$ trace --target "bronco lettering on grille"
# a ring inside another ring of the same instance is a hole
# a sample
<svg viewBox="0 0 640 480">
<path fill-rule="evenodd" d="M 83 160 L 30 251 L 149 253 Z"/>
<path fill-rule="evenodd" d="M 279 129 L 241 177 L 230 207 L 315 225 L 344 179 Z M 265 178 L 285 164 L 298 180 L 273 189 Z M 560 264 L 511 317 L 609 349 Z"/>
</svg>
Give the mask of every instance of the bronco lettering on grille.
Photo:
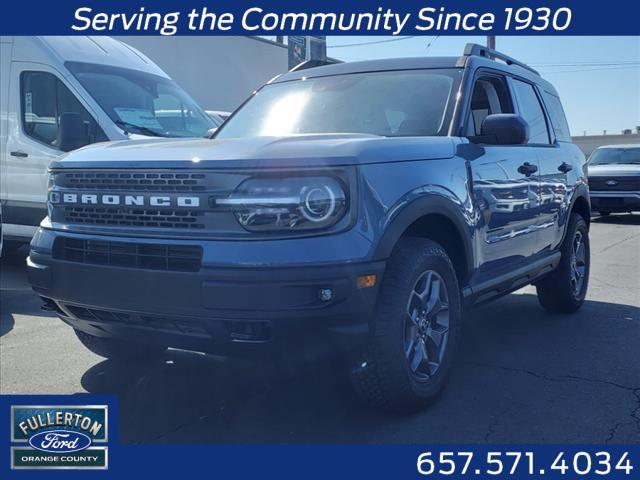
<svg viewBox="0 0 640 480">
<path fill-rule="evenodd" d="M 130 206 L 143 206 L 166 207 L 173 206 L 189 208 L 200 207 L 200 198 L 196 196 L 179 196 L 157 195 L 130 195 L 108 194 L 88 194 L 62 193 L 53 191 L 49 195 L 49 201 L 53 204 L 78 205 L 96 205 L 117 206 L 121 205 Z"/>
</svg>

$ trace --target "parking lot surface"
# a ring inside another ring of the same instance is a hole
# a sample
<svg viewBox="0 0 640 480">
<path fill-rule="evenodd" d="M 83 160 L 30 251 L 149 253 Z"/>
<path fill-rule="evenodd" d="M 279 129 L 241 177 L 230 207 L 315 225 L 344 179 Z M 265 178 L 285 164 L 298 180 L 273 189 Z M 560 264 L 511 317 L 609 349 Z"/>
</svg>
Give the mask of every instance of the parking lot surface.
<svg viewBox="0 0 640 480">
<path fill-rule="evenodd" d="M 215 442 L 223 443 L 298 442 L 349 443 L 437 443 L 640 442 L 640 215 L 613 215 L 607 218 L 594 218 L 591 233 L 592 267 L 587 301 L 578 313 L 566 316 L 546 314 L 539 305 L 531 286 L 466 314 L 460 358 L 445 391 L 431 407 L 416 415 L 395 415 L 366 408 L 357 401 L 332 359 L 321 359 L 309 364 L 294 365 L 293 374 L 283 375 L 266 364 L 220 358 L 169 350 L 161 362 L 123 366 L 100 358 L 83 348 L 69 327 L 39 307 L 41 303 L 26 282 L 24 263 L 26 249 L 2 259 L 0 309 L 0 393 L 118 394 L 121 441 L 138 443 Z"/>
</svg>

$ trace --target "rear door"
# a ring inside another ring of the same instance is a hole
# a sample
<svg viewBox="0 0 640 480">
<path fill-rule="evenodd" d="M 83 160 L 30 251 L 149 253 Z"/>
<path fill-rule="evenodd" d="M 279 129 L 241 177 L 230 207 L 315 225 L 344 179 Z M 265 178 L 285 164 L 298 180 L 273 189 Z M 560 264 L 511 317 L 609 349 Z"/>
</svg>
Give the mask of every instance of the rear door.
<svg viewBox="0 0 640 480">
<path fill-rule="evenodd" d="M 567 194 L 567 173 L 573 160 L 567 157 L 567 151 L 556 141 L 556 137 L 549 120 L 544 109 L 540 92 L 535 85 L 522 79 L 514 78 L 511 81 L 515 99 L 517 112 L 528 122 L 530 129 L 529 147 L 534 151 L 537 157 L 539 166 L 539 184 L 537 192 L 539 213 L 536 229 L 536 253 L 555 248 L 562 237 L 561 220 L 566 209 L 565 201 Z"/>
<path fill-rule="evenodd" d="M 470 162 L 473 184 L 472 189 L 475 202 L 482 215 L 480 222 L 481 232 L 478 250 L 481 257 L 478 275 L 474 282 L 481 283 L 526 265 L 535 250 L 535 229 L 538 222 L 538 160 L 534 150 L 526 145 L 501 145 L 483 144 L 484 154 Z M 480 136 L 482 122 L 487 115 L 501 113 L 514 113 L 514 103 L 505 75 L 485 72 L 478 75 L 475 81 L 467 123 L 467 136 Z"/>
</svg>

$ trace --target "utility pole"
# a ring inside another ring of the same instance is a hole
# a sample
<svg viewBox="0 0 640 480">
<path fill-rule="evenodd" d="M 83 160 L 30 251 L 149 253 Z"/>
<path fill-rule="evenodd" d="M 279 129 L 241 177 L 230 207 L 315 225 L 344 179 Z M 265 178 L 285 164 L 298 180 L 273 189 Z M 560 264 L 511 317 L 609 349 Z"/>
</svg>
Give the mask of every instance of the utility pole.
<svg viewBox="0 0 640 480">
<path fill-rule="evenodd" d="M 489 35 L 491 36 L 487 36 L 487 47 L 490 49 L 495 50 L 496 44 L 496 36 L 494 35 Z"/>
</svg>

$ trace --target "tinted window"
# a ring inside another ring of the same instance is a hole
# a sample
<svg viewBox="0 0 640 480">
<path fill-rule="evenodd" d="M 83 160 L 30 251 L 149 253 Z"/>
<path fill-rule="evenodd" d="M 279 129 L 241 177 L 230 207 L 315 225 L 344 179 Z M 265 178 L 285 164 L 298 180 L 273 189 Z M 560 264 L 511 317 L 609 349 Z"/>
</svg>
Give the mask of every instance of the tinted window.
<svg viewBox="0 0 640 480">
<path fill-rule="evenodd" d="M 23 72 L 21 76 L 22 120 L 25 133 L 29 136 L 52 147 L 57 148 L 60 116 L 64 113 L 76 113 L 80 115 L 87 130 L 88 137 L 91 143 L 98 141 L 108 140 L 93 118 L 73 94 L 55 75 L 44 72 Z"/>
<path fill-rule="evenodd" d="M 616 164 L 640 164 L 640 147 L 635 148 L 599 148 L 593 153 L 590 159 L 590 165 Z"/>
<path fill-rule="evenodd" d="M 570 142 L 571 141 L 569 128 L 564 111 L 559 98 L 553 94 L 545 91 L 543 93 L 543 97 L 554 131 L 557 140 L 560 141 Z"/>
<path fill-rule="evenodd" d="M 317 78 L 267 85 L 221 126 L 215 138 L 228 138 L 315 133 L 356 133 L 386 136 L 412 136 L 445 135 L 448 129 L 446 118 L 453 86 L 460 74 L 458 70 L 445 71 L 426 70 L 422 71 L 402 71 L 352 74 Z"/>
<path fill-rule="evenodd" d="M 550 144 L 550 138 L 543 109 L 532 85 L 518 80 L 514 80 L 515 92 L 522 117 L 529 123 L 529 144 Z"/>
<path fill-rule="evenodd" d="M 513 106 L 503 77 L 480 77 L 475 83 L 471 103 L 471 112 L 467 129 L 468 135 L 481 135 L 481 127 L 484 120 L 489 114 L 513 113 Z"/>
</svg>

